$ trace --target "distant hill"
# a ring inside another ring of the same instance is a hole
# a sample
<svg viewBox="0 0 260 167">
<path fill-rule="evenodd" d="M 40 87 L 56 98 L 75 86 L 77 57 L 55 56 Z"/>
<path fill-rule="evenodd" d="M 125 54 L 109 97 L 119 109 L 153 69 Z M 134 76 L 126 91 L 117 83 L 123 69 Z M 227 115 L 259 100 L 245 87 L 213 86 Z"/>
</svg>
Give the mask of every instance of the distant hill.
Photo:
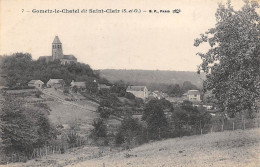
<svg viewBox="0 0 260 167">
<path fill-rule="evenodd" d="M 197 74 L 196 72 L 176 71 L 170 71 L 150 70 L 121 70 L 109 69 L 105 69 L 103 70 L 99 70 L 100 72 L 100 76 L 105 78 L 112 82 L 120 80 L 122 80 L 127 83 L 128 82 L 132 84 L 137 84 L 139 83 L 148 85 L 152 83 L 161 84 L 183 84 L 183 82 L 188 81 L 200 88 L 202 88 L 203 79 L 205 79 L 205 74 Z"/>
</svg>

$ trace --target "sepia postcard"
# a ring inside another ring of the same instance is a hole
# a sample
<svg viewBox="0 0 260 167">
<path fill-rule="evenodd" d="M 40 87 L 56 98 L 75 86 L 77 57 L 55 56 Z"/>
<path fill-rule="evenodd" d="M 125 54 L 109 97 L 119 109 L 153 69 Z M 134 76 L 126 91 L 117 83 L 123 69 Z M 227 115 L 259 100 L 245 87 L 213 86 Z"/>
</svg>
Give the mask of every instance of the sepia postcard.
<svg viewBox="0 0 260 167">
<path fill-rule="evenodd" d="M 183 167 L 225 167 L 245 166 L 256 167 L 260 166 L 260 67 L 260 2 L 255 0 L 87 0 L 0 0 L 0 166 L 21 167 L 51 167 L 71 166 L 80 167 Z"/>
</svg>

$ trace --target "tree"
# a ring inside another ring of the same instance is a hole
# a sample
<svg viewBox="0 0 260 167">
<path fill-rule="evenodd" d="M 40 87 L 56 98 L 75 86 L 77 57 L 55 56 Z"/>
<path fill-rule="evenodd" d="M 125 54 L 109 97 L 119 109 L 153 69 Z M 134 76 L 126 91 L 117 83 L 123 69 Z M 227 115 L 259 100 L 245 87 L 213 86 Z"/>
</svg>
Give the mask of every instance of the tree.
<svg viewBox="0 0 260 167">
<path fill-rule="evenodd" d="M 121 80 L 116 82 L 115 82 L 113 86 L 111 88 L 111 92 L 113 93 L 117 93 L 119 97 L 121 97 L 125 96 L 126 92 L 126 84 Z"/>
<path fill-rule="evenodd" d="M 167 134 L 166 133 L 168 125 L 166 117 L 163 110 L 163 106 L 160 100 L 151 100 L 145 107 L 142 117 L 143 120 L 147 123 L 147 127 L 151 138 L 157 139 L 161 136 L 162 137 Z"/>
<path fill-rule="evenodd" d="M 32 75 L 31 70 L 32 58 L 30 54 L 26 53 L 15 53 L 9 56 L 3 56 L 1 61 L 0 64 L 1 71 L 1 75 L 5 80 L 6 85 L 10 87 L 14 87 L 18 85 L 19 83 L 21 86 L 25 86 L 29 80 L 30 80 Z"/>
<path fill-rule="evenodd" d="M 121 144 L 125 142 L 125 144 L 126 142 L 129 146 L 135 137 L 136 138 L 141 135 L 142 131 L 142 126 L 139 122 L 138 119 L 134 118 L 130 116 L 123 120 L 119 129 L 116 135 L 116 142 L 117 144 Z"/>
<path fill-rule="evenodd" d="M 185 125 L 194 126 L 199 125 L 203 126 L 211 121 L 211 116 L 207 110 L 206 112 L 206 109 L 202 107 L 199 107 L 193 106 L 193 103 L 187 100 L 185 100 L 181 105 L 176 107 L 173 112 L 172 117 L 172 119 L 178 131 L 179 130 Z M 198 126 L 197 127 L 198 129 Z"/>
<path fill-rule="evenodd" d="M 167 89 L 167 93 L 171 96 L 175 97 L 179 97 L 182 96 L 183 92 L 184 93 L 182 89 L 179 85 L 180 84 L 175 84 L 173 85 L 169 85 Z"/>
<path fill-rule="evenodd" d="M 259 5 L 255 2 L 249 3 L 248 0 L 245 0 L 245 4 L 240 10 L 236 11 L 232 8 L 230 0 L 227 5 L 219 4 L 216 14 L 215 13 L 217 22 L 214 28 L 209 29 L 205 34 L 201 34 L 201 38 L 195 39 L 194 45 L 198 46 L 202 43 L 208 43 L 211 48 L 205 53 L 196 53 L 201 57 L 202 61 L 198 69 L 198 72 L 202 71 L 206 72 L 206 79 L 204 83 L 204 90 L 211 90 L 218 102 L 219 107 L 230 116 L 234 116 L 238 112 L 245 110 L 252 111 L 256 111 L 257 107 L 256 100 L 259 96 L 259 78 L 260 70 L 259 66 L 260 62 L 260 23 L 259 25 L 260 18 L 256 11 Z"/>
<path fill-rule="evenodd" d="M 92 126 L 93 124 L 94 129 L 92 130 L 91 135 L 93 138 L 100 137 L 105 137 L 107 136 L 106 127 L 102 119 L 96 119 L 95 121 L 94 119 Z"/>
<path fill-rule="evenodd" d="M 0 128 L 2 132 L 1 137 L 3 141 L 4 148 L 6 155 L 18 152 L 22 153 L 26 155 L 30 155 L 35 147 L 41 147 L 45 144 L 49 142 L 53 138 L 55 138 L 55 131 L 49 121 L 47 116 L 47 112 L 42 109 L 33 107 L 33 106 L 29 107 L 25 107 L 22 101 L 20 101 L 7 94 L 3 94 L 5 99 L 3 106 L 0 111 L 1 128 Z"/>
<path fill-rule="evenodd" d="M 187 92 L 189 90 L 198 90 L 197 86 L 192 84 L 190 81 L 185 81 L 182 86 L 182 88 L 183 92 Z"/>
</svg>

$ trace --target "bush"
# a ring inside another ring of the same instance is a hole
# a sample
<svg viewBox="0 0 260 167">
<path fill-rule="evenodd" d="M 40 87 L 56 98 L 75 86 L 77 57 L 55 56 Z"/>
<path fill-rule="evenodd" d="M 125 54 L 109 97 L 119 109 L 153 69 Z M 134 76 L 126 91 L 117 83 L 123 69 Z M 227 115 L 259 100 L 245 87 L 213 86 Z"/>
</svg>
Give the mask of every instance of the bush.
<svg viewBox="0 0 260 167">
<path fill-rule="evenodd" d="M 140 124 L 138 119 L 134 119 L 134 118 L 130 116 L 128 117 L 122 121 L 121 126 L 119 128 L 118 132 L 117 132 L 115 140 L 116 140 L 116 144 L 120 145 L 121 144 L 126 143 L 128 145 L 135 141 L 136 137 L 141 135 L 142 133 L 142 125 Z"/>
<path fill-rule="evenodd" d="M 101 137 L 106 137 L 107 135 L 107 130 L 105 125 L 102 119 L 99 118 L 99 119 L 94 120 L 92 125 L 93 125 L 94 128 L 91 132 L 91 133 L 90 137 L 94 138 Z"/>
<path fill-rule="evenodd" d="M 38 90 L 37 92 L 36 90 L 35 96 L 38 98 L 40 98 L 43 93 L 42 92 Z"/>
<path fill-rule="evenodd" d="M 124 143 L 125 142 L 123 133 L 121 131 L 117 133 L 115 137 L 115 143 L 118 145 L 120 145 Z"/>
<path fill-rule="evenodd" d="M 128 92 L 127 93 L 126 91 L 125 96 L 127 99 L 134 100 L 135 98 L 135 97 L 132 93 Z"/>
<path fill-rule="evenodd" d="M 67 88 L 66 87 L 63 91 L 64 94 L 68 94 L 69 93 L 69 89 Z"/>
<path fill-rule="evenodd" d="M 77 146 L 78 143 L 76 142 L 80 139 L 80 135 L 79 137 L 75 132 L 70 132 L 72 133 L 69 133 L 67 140 L 68 143 L 70 147 L 74 147 Z"/>
<path fill-rule="evenodd" d="M 100 112 L 100 117 L 104 119 L 108 119 L 109 117 L 112 113 L 112 109 L 104 107 L 99 107 L 98 110 L 99 114 Z"/>
</svg>

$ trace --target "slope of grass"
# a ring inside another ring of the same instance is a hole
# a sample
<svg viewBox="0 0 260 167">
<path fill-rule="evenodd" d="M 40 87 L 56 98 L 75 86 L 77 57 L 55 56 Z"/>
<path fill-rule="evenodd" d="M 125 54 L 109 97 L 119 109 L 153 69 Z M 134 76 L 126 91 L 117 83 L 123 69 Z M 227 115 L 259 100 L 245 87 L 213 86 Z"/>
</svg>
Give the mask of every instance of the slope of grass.
<svg viewBox="0 0 260 167">
<path fill-rule="evenodd" d="M 126 166 L 137 167 L 161 167 L 190 166 L 194 167 L 213 166 L 228 166 L 233 167 L 246 166 L 255 167 L 260 166 L 260 129 L 229 131 L 219 133 L 215 133 L 198 136 L 194 136 L 171 139 L 163 141 L 159 141 L 144 145 L 131 150 L 96 159 L 94 159 L 77 164 L 76 167 L 90 166 L 95 167 L 95 166 L 100 167 L 106 166 L 107 167 L 122 167 Z"/>
</svg>

